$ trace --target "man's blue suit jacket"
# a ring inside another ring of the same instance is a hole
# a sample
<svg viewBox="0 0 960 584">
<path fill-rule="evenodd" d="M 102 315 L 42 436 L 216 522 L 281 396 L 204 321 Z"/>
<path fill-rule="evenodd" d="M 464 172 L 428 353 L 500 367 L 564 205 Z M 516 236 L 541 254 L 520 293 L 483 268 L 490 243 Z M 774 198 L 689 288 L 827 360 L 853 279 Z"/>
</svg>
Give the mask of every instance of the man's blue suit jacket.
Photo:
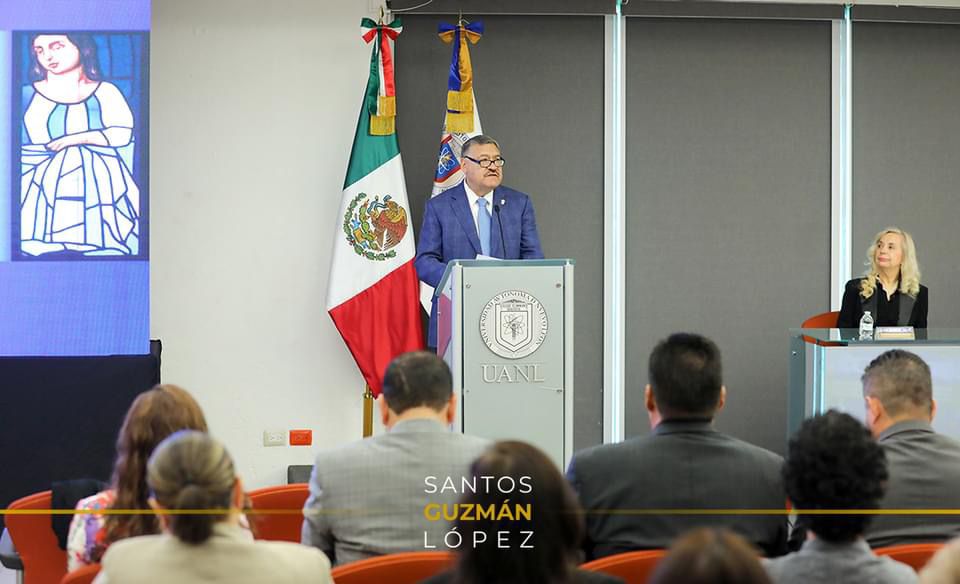
<svg viewBox="0 0 960 584">
<path fill-rule="evenodd" d="M 419 236 L 415 265 L 419 279 L 433 287 L 438 285 L 448 262 L 457 259 L 474 259 L 482 250 L 467 196 L 462 183 L 430 199 L 427 203 Z M 544 257 L 538 235 L 533 205 L 528 195 L 501 185 L 488 196 L 494 205 L 499 207 L 499 213 L 490 208 L 492 219 L 490 240 L 491 256 L 506 259 L 540 259 Z M 428 332 L 428 346 L 435 347 L 437 342 L 436 316 L 437 304 L 436 296 L 432 304 Z"/>
</svg>

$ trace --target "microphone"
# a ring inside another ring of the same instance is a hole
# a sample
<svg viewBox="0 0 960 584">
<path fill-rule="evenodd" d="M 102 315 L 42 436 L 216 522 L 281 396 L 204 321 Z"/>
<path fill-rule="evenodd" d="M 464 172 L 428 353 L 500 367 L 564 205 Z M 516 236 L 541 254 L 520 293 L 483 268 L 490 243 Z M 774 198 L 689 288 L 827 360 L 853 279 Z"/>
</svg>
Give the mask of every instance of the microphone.
<svg viewBox="0 0 960 584">
<path fill-rule="evenodd" d="M 501 199 L 499 204 L 494 203 L 494 210 L 497 216 L 498 222 L 499 231 L 502 247 L 502 251 L 503 259 L 507 259 L 507 255 L 504 237 L 503 234 L 501 213 L 501 206 L 505 206 L 505 199 Z"/>
</svg>

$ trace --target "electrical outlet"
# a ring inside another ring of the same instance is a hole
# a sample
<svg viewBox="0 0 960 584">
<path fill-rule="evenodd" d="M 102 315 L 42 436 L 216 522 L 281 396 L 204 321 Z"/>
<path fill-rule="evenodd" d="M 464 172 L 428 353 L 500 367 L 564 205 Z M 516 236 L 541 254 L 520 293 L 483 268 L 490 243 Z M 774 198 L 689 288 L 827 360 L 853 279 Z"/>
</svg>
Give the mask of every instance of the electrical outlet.
<svg viewBox="0 0 960 584">
<path fill-rule="evenodd" d="M 283 430 L 263 430 L 263 444 L 265 447 L 280 446 L 286 446 L 286 432 Z"/>
<path fill-rule="evenodd" d="M 312 445 L 312 430 L 308 429 L 292 429 L 289 434 L 291 446 L 308 446 Z"/>
</svg>

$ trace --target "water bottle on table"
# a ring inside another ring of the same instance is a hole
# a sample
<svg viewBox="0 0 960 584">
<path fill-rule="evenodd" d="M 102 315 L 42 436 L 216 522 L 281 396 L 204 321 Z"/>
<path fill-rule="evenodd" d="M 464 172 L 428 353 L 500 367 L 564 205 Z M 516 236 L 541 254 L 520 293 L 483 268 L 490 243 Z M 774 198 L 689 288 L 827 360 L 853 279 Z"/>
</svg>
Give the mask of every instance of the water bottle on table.
<svg viewBox="0 0 960 584">
<path fill-rule="evenodd" d="M 874 331 L 874 319 L 872 316 L 870 311 L 865 311 L 859 322 L 859 335 L 860 339 L 872 339 Z"/>
</svg>

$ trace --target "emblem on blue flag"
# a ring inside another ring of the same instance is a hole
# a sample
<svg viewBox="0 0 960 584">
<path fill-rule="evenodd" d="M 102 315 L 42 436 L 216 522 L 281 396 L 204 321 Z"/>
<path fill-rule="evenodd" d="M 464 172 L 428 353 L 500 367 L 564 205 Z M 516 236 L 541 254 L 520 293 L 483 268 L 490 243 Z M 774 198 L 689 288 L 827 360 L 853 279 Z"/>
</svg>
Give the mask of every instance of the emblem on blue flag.
<svg viewBox="0 0 960 584">
<path fill-rule="evenodd" d="M 435 179 L 435 182 L 442 182 L 448 179 L 452 175 L 460 170 L 460 164 L 450 144 L 451 137 L 447 136 L 441 143 L 438 158 L 438 162 Z"/>
</svg>

